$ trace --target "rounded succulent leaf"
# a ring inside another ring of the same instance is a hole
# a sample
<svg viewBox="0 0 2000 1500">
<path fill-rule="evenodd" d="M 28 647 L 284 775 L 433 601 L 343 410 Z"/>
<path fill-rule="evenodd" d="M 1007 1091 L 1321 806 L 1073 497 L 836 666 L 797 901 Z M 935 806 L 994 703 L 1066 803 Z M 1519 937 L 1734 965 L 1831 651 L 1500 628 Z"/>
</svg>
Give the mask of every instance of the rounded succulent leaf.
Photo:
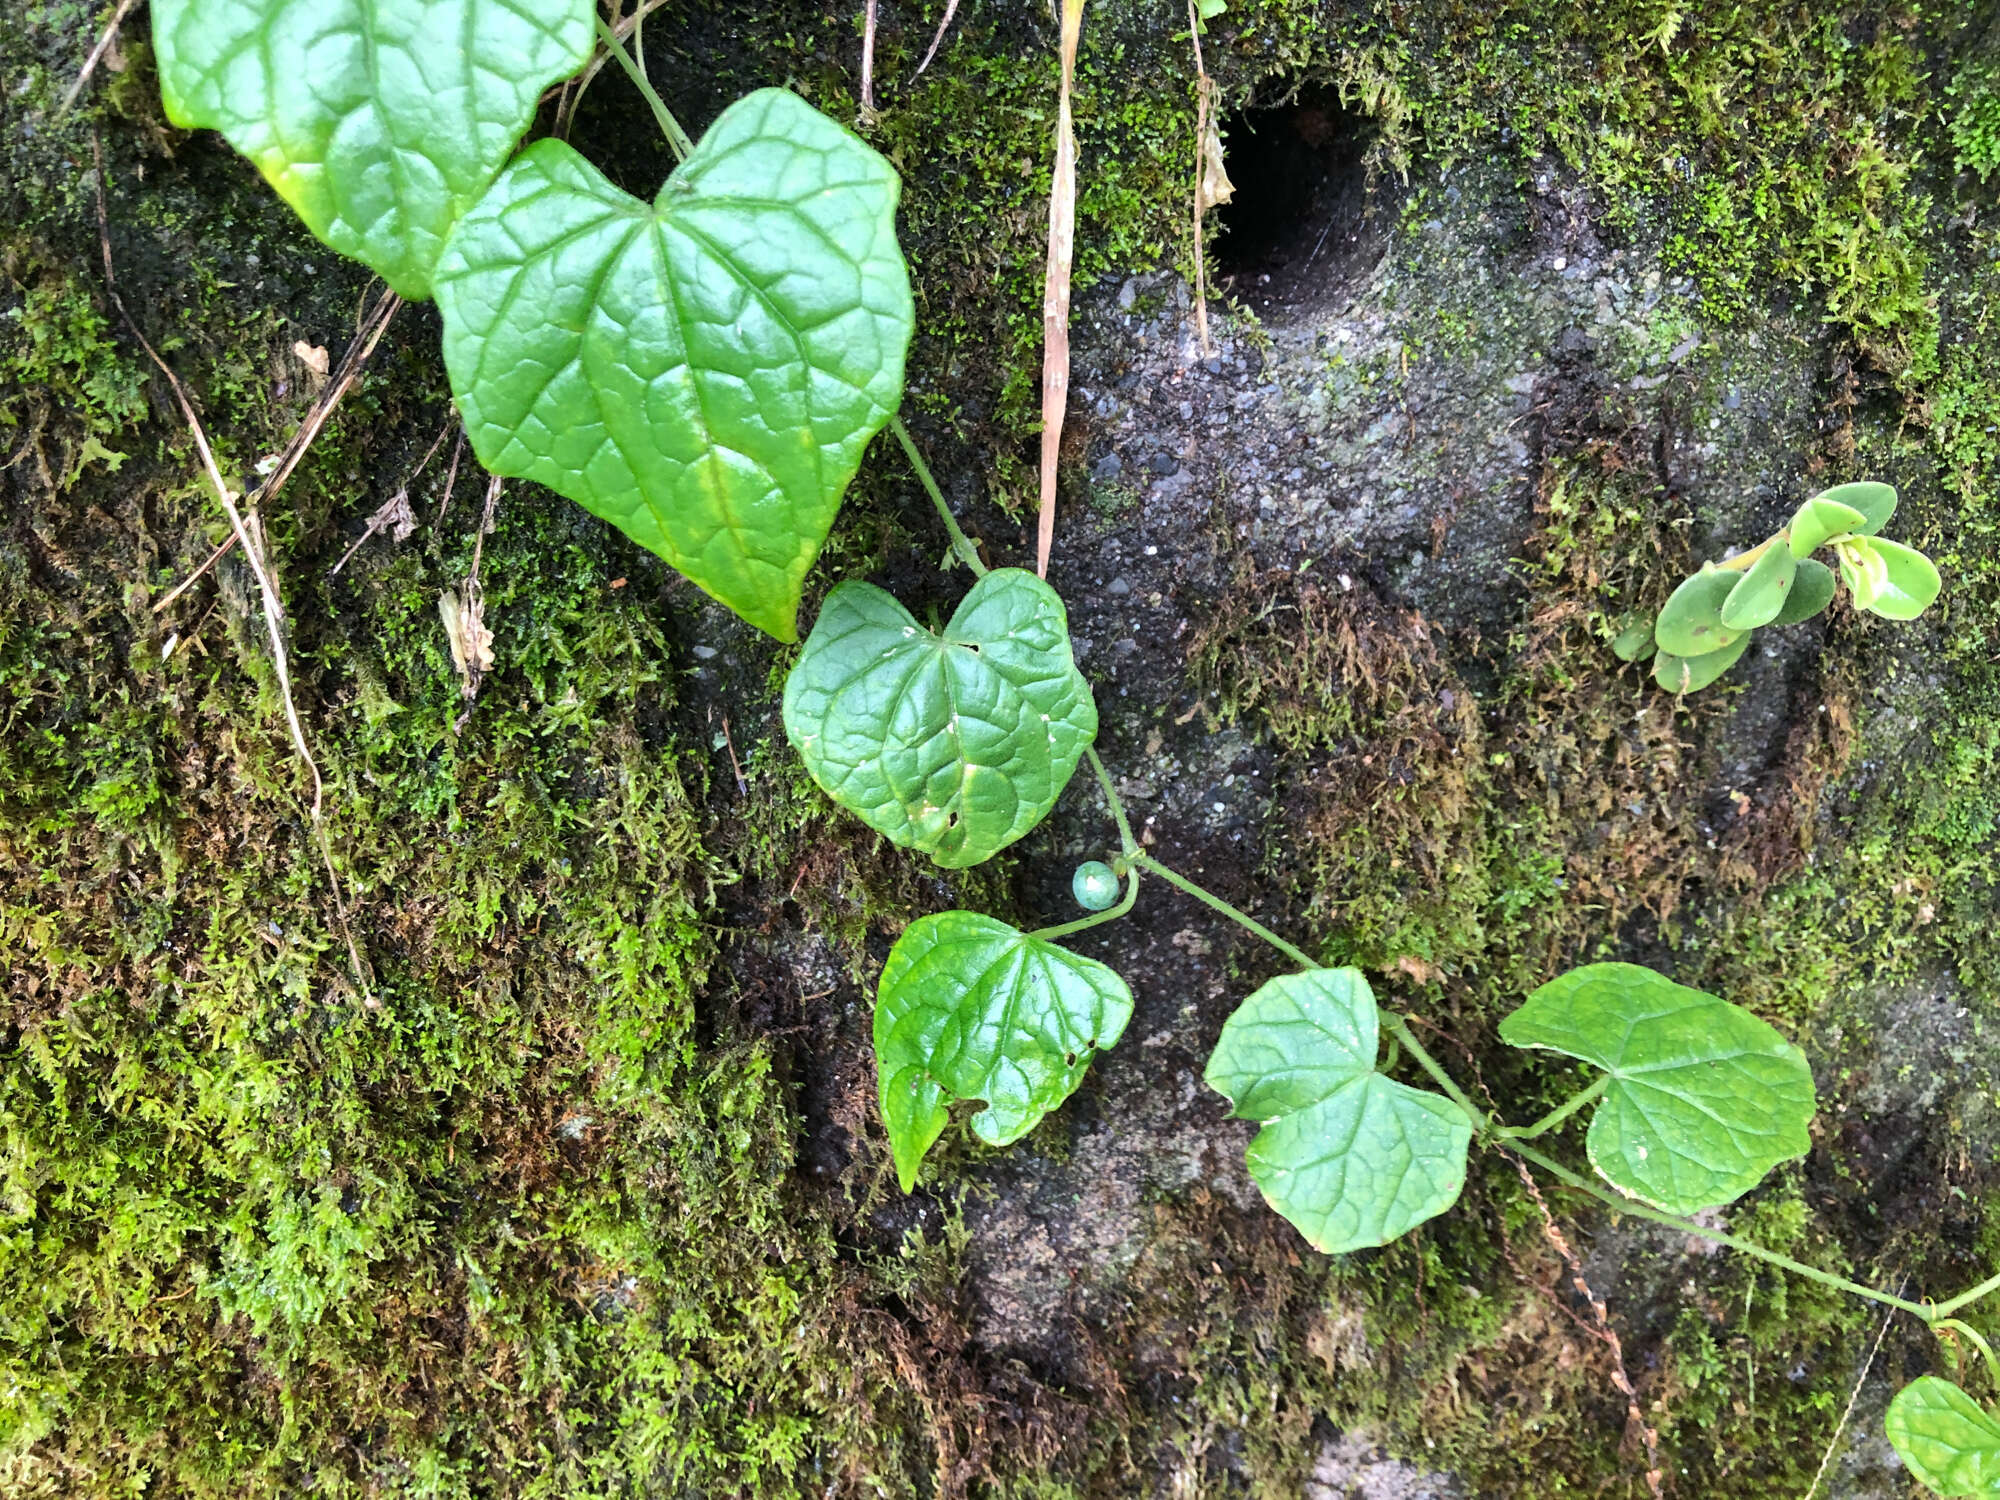
<svg viewBox="0 0 2000 1500">
<path fill-rule="evenodd" d="M 1721 612 L 1722 623 L 1731 630 L 1748 631 L 1769 624 L 1780 615 L 1794 583 L 1798 564 L 1786 545 L 1773 544 L 1744 572 L 1725 600 Z"/>
<path fill-rule="evenodd" d="M 1912 1476 L 1944 1497 L 2000 1497 L 2000 1423 L 1954 1383 L 1935 1376 L 1923 1376 L 1899 1389 L 1885 1416 L 1886 1435 Z"/>
<path fill-rule="evenodd" d="M 1839 566 L 1857 607 L 1889 619 L 1903 621 L 1916 618 L 1934 601 L 1941 589 L 1941 578 L 1934 564 L 1919 551 L 1880 537 L 1856 537 L 1841 542 L 1837 549 Z"/>
<path fill-rule="evenodd" d="M 1652 656 L 1656 649 L 1653 623 L 1641 619 L 1627 626 L 1613 641 L 1612 651 L 1621 661 L 1630 662 L 1643 661 Z"/>
<path fill-rule="evenodd" d="M 1537 989 L 1499 1025 L 1501 1038 L 1516 1047 L 1549 1049 L 1596 1065 L 1611 1076 L 1587 1132 L 1588 1155 L 1599 1174 L 1624 1192 L 1669 1212 L 1688 1213 L 1730 1202 L 1754 1186 L 1777 1164 L 1807 1153 L 1815 1089 L 1804 1055 L 1768 1024 L 1745 1009 L 1630 963 L 1598 963 L 1574 969 Z"/>
<path fill-rule="evenodd" d="M 1267 1201 L 1318 1249 L 1333 1254 L 1386 1243 L 1451 1206 L 1462 1190 L 1472 1125 L 1462 1109 L 1446 1098 L 1396 1082 L 1377 1072 L 1378 1018 L 1373 994 L 1359 969 L 1343 968 L 1284 975 L 1259 988 L 1228 1020 L 1205 1071 L 1205 1082 L 1231 1100 L 1237 1116 L 1265 1122 L 1245 1154 L 1250 1171 Z"/>
<path fill-rule="evenodd" d="M 451 385 L 476 454 L 492 472 L 541 482 L 611 522 L 748 621 L 781 640 L 794 641 L 800 592 L 868 443 L 899 405 L 914 309 L 894 221 L 901 183 L 887 161 L 851 133 L 784 89 L 760 89 L 727 108 L 649 204 L 622 192 L 561 140 L 541 139 L 518 157 L 452 234 L 436 272 Z"/>
<path fill-rule="evenodd" d="M 1685 657 L 1663 651 L 1654 659 L 1653 674 L 1657 684 L 1668 691 L 1680 694 L 1699 690 L 1712 684 L 1743 655 L 1751 639 L 1750 635 L 1744 634 L 1722 649 L 1694 657 Z"/>
<path fill-rule="evenodd" d="M 1856 534 L 1871 535 L 1878 534 L 1897 508 L 1898 495 L 1894 487 L 1879 481 L 1864 481 L 1842 484 L 1821 492 L 1817 499 L 1842 505 L 1858 513 L 1863 519 L 1851 528 Z"/>
<path fill-rule="evenodd" d="M 1715 652 L 1733 643 L 1741 633 L 1723 624 L 1722 609 L 1740 577 L 1737 573 L 1706 568 L 1683 581 L 1669 598 L 1655 624 L 1655 638 L 1660 652 L 1685 657 L 1696 657 Z"/>
<path fill-rule="evenodd" d="M 1835 595 L 1837 586 L 1834 571 L 1814 558 L 1797 559 L 1797 571 L 1791 588 L 1779 613 L 1770 623 L 1775 626 L 1794 624 L 1817 615 L 1827 607 Z"/>
<path fill-rule="evenodd" d="M 1072 886 L 1073 895 L 1080 906 L 1089 911 L 1101 911 L 1109 909 L 1118 900 L 1120 888 L 1119 878 L 1111 866 L 1101 861 L 1085 861 L 1074 870 Z"/>
<path fill-rule="evenodd" d="M 922 1159 L 948 1123 L 948 1100 L 985 1100 L 987 1108 L 971 1116 L 974 1133 L 993 1146 L 1011 1144 L 1076 1090 L 1095 1051 L 1111 1048 L 1122 1034 L 1132 1012 L 1131 992 L 1115 971 L 982 914 L 953 910 L 913 922 L 892 949 L 881 977 L 873 1025 L 880 1099 L 902 1189 L 911 1191 Z"/>
<path fill-rule="evenodd" d="M 1050 811 L 1097 731 L 1097 714 L 1088 684 L 1074 665 L 1063 604 L 1050 586 L 1022 569 L 996 569 L 975 582 L 941 636 L 921 627 L 892 595 L 867 583 L 844 583 L 830 593 L 784 689 L 783 725 L 814 779 L 830 796 L 899 845 L 920 849 L 946 869 L 976 865 L 1029 831 Z"/>
<path fill-rule="evenodd" d="M 1789 547 L 1795 558 L 1804 558 L 1834 537 L 1857 532 L 1867 524 L 1866 513 L 1821 494 L 1811 498 L 1801 505 L 1787 528 Z"/>
<path fill-rule="evenodd" d="M 531 122 L 543 90 L 582 67 L 594 44 L 591 0 L 153 0 L 153 35 L 165 111 L 177 126 L 214 128 L 251 161 L 322 242 L 374 269 L 401 296 L 418 300 L 431 295 L 433 270 L 450 229 L 488 187 Z"/>
</svg>

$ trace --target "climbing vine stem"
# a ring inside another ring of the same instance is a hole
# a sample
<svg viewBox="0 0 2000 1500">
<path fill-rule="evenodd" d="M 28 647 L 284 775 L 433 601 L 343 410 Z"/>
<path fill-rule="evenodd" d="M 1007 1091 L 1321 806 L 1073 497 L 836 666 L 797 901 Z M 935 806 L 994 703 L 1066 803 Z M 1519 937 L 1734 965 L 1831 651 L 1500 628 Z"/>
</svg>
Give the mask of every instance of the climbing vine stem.
<svg viewBox="0 0 2000 1500">
<path fill-rule="evenodd" d="M 685 161 L 694 149 L 692 140 L 680 125 L 637 63 L 607 22 L 599 15 L 596 22 L 599 39 L 645 98 L 678 161 Z"/>
</svg>

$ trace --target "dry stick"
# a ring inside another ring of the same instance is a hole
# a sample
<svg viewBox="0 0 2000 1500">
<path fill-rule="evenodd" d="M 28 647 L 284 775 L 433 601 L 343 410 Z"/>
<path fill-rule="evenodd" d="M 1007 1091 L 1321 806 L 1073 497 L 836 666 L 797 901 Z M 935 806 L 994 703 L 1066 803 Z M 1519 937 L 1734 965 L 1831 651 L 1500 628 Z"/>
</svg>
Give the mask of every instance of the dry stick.
<svg viewBox="0 0 2000 1500">
<path fill-rule="evenodd" d="M 434 526 L 441 524 L 451 501 L 462 456 L 465 450 L 465 440 L 462 428 L 456 439 L 437 516 L 434 520 Z"/>
<path fill-rule="evenodd" d="M 1075 232 L 1076 156 L 1071 97 L 1085 0 L 1063 0 L 1060 47 L 1061 74 L 1055 163 L 1050 200 L 1044 311 L 1043 428 L 1041 437 L 1040 504 L 1037 537 L 1037 575 L 1045 578 L 1054 535 L 1057 468 L 1069 387 L 1069 319 Z"/>
<path fill-rule="evenodd" d="M 944 14 L 930 47 L 912 77 L 920 77 L 934 59 L 950 27 L 958 6 L 959 0 L 948 0 Z"/>
<path fill-rule="evenodd" d="M 324 818 L 324 786 L 293 698 L 283 630 L 283 607 L 252 519 L 239 510 L 223 477 L 191 400 L 176 374 L 145 337 L 118 292 L 110 241 L 101 139 L 93 132 L 97 216 L 108 294 L 125 325 L 166 380 L 175 397 L 209 479 L 259 587 L 262 607 L 287 726 L 296 751 L 312 780 L 311 817 L 358 983 L 367 999 L 372 1001 L 360 953 L 353 937 L 331 853 Z"/>
<path fill-rule="evenodd" d="M 872 122 L 876 114 L 873 96 L 873 67 L 877 22 L 878 0 L 864 0 L 864 24 L 860 76 L 860 116 L 864 124 Z"/>
<path fill-rule="evenodd" d="M 55 112 L 55 118 L 60 120 L 72 107 L 93 74 L 100 61 L 115 41 L 123 20 L 134 4 L 136 0 L 120 0 L 117 9 Z"/>
<path fill-rule="evenodd" d="M 353 386 L 402 302 L 400 296 L 387 290 L 363 318 L 340 363 L 279 456 L 278 465 L 253 494 L 250 503 L 253 508 L 265 506 L 282 489 L 338 404 Z M 233 534 L 195 571 L 152 607 L 155 614 L 164 611 L 239 543 Z"/>
</svg>

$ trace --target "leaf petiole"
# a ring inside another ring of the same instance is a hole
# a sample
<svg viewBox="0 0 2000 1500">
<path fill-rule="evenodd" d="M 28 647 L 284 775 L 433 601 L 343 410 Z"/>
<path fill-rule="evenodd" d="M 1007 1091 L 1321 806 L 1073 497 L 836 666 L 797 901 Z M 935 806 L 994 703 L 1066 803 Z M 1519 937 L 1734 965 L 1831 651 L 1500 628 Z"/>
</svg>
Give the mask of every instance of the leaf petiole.
<svg viewBox="0 0 2000 1500">
<path fill-rule="evenodd" d="M 922 485 L 934 504 L 949 534 L 952 551 L 973 573 L 975 578 L 984 576 L 988 570 L 979 557 L 975 546 L 962 530 L 900 415 L 891 415 L 889 424 L 903 448 Z"/>
<path fill-rule="evenodd" d="M 1383 1011 L 1381 1015 L 1393 1038 L 1408 1050 L 1419 1064 L 1471 1121 L 1476 1135 L 1483 1137 L 1491 1133 L 1494 1123 L 1492 1117 L 1478 1107 L 1451 1078 L 1444 1068 L 1417 1040 L 1404 1017 L 1394 1011 Z"/>
<path fill-rule="evenodd" d="M 694 149 L 693 143 L 616 34 L 599 14 L 595 19 L 599 39 L 645 98 L 678 161 L 685 161 Z"/>
<path fill-rule="evenodd" d="M 1142 850 L 1135 850 L 1128 855 L 1129 863 L 1135 867 L 1142 866 L 1250 931 L 1308 970 L 1324 967 L 1302 950 L 1291 944 L 1234 906 L 1209 892 L 1192 881 L 1167 867 Z"/>
<path fill-rule="evenodd" d="M 1933 1332 L 1941 1334 L 1948 1331 L 1963 1336 L 1979 1350 L 1986 1364 L 1989 1375 L 1996 1388 L 2000 1390 L 2000 1359 L 1988 1342 L 1976 1329 L 1956 1318 L 1944 1317 L 1932 1323 Z"/>
<path fill-rule="evenodd" d="M 1524 1126 L 1497 1126 L 1495 1132 L 1497 1136 L 1512 1140 L 1528 1140 L 1544 1134 L 1599 1097 L 1612 1081 L 1610 1073 L 1599 1075 L 1591 1085 L 1531 1124 Z"/>
</svg>

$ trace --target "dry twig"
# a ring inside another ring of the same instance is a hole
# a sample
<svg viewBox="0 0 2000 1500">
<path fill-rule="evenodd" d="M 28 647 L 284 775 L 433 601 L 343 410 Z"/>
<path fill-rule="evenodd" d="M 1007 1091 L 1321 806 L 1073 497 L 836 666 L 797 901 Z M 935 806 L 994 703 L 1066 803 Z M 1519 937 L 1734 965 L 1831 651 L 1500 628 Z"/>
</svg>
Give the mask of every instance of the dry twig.
<svg viewBox="0 0 2000 1500">
<path fill-rule="evenodd" d="M 1043 428 L 1041 437 L 1040 502 L 1037 536 L 1037 575 L 1045 578 L 1054 534 L 1057 468 L 1069 389 L 1069 320 L 1075 233 L 1076 189 L 1076 150 L 1072 112 L 1074 74 L 1085 0 L 1063 0 L 1060 48 L 1061 73 L 1055 164 L 1050 199 L 1044 310 Z"/>
<path fill-rule="evenodd" d="M 1229 202 L 1235 189 L 1227 176 L 1219 126 L 1220 88 L 1206 71 L 1200 41 L 1200 21 L 1194 0 L 1189 0 L 1188 9 L 1197 79 L 1197 145 L 1196 178 L 1193 196 L 1193 246 L 1195 270 L 1195 313 L 1199 340 L 1204 356 L 1214 356 L 1206 308 L 1204 216 L 1207 209 Z"/>
<path fill-rule="evenodd" d="M 104 56 L 115 43 L 123 21 L 136 0 L 120 0 L 116 10 L 55 112 L 55 118 L 61 119 L 73 106 Z"/>
<path fill-rule="evenodd" d="M 959 0 L 948 0 L 943 16 L 929 48 L 912 77 L 920 77 L 927 69 L 936 56 L 948 32 L 958 7 Z"/>
<path fill-rule="evenodd" d="M 110 240 L 105 177 L 101 141 L 93 131 L 96 205 L 107 293 L 128 330 L 166 380 L 178 404 L 208 478 L 229 521 L 233 535 L 259 587 L 263 615 L 272 652 L 272 662 L 290 738 L 312 781 L 310 814 L 356 977 L 365 997 L 372 1002 L 361 955 L 353 937 L 330 849 L 324 817 L 324 783 L 309 745 L 292 691 L 282 603 L 265 555 L 261 531 L 254 512 L 241 511 L 223 477 L 189 394 L 174 372 L 141 331 L 118 291 Z M 391 293 L 383 301 L 394 304 Z"/>
<path fill-rule="evenodd" d="M 864 0 L 864 25 L 860 77 L 860 118 L 864 125 L 872 123 L 876 113 L 873 95 L 873 67 L 877 25 L 878 0 Z"/>
</svg>

